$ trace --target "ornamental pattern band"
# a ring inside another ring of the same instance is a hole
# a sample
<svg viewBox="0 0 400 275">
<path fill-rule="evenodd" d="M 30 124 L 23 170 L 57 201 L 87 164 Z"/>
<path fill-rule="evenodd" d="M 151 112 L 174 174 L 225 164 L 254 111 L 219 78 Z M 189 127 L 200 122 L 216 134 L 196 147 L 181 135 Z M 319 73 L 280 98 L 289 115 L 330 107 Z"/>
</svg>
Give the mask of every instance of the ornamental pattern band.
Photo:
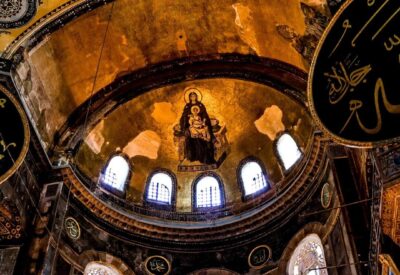
<svg viewBox="0 0 400 275">
<path fill-rule="evenodd" d="M 0 0 L 0 28 L 16 28 L 24 25 L 28 23 L 32 19 L 35 14 L 37 10 L 37 0 Z"/>
</svg>

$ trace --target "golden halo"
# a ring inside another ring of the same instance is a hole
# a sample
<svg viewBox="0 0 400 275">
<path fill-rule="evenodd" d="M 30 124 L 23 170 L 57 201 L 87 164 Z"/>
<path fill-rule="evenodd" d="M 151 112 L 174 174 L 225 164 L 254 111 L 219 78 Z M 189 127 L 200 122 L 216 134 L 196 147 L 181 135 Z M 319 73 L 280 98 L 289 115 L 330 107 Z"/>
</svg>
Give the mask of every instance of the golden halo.
<svg viewBox="0 0 400 275">
<path fill-rule="evenodd" d="M 191 107 L 191 113 L 194 113 L 194 110 L 196 109 L 199 111 L 197 113 L 201 112 L 200 111 L 200 107 L 196 105 L 195 105 Z"/>
<path fill-rule="evenodd" d="M 196 89 L 198 88 L 188 87 L 190 88 L 185 89 L 185 93 L 184 98 L 185 102 L 188 103 L 190 102 L 189 96 L 192 92 L 196 93 L 197 97 L 197 99 L 200 103 L 202 99 L 202 95 L 200 91 L 200 90 Z"/>
</svg>

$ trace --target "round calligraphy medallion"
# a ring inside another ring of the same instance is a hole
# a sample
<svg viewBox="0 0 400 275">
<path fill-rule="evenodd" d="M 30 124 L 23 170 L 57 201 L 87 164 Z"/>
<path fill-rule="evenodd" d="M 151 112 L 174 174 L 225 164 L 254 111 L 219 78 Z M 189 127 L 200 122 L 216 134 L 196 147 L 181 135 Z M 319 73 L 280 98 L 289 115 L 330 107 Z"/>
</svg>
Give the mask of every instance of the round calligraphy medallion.
<svg viewBox="0 0 400 275">
<path fill-rule="evenodd" d="M 272 254 L 271 249 L 269 246 L 265 245 L 261 245 L 256 247 L 249 253 L 248 260 L 248 262 L 249 266 L 255 269 L 260 269 L 264 267 L 268 262 L 270 259 Z"/>
<path fill-rule="evenodd" d="M 71 217 L 67 217 L 65 220 L 64 224 L 64 228 L 69 238 L 76 240 L 80 238 L 81 232 L 79 224 L 75 219 Z"/>
<path fill-rule="evenodd" d="M 171 271 L 171 265 L 169 261 L 164 257 L 156 255 L 157 256 L 152 256 L 147 258 L 145 261 L 145 269 L 147 274 L 154 275 L 166 275 L 170 273 Z"/>
<path fill-rule="evenodd" d="M 1 119 L 0 126 L 0 183 L 5 181 L 16 171 L 23 161 L 28 150 L 30 137 L 28 121 L 22 108 L 18 102 L 10 92 L 0 85 L 0 115 Z"/>
<path fill-rule="evenodd" d="M 332 194 L 331 185 L 329 183 L 325 183 L 322 188 L 321 191 L 321 203 L 324 208 L 328 208 L 331 202 L 332 198 Z"/>
<path fill-rule="evenodd" d="M 398 124 L 400 117 L 400 79 L 399 75 L 400 65 L 400 31 L 398 27 L 400 23 L 400 2 L 387 0 L 378 1 L 372 0 L 348 0 L 338 11 L 326 29 L 316 50 L 310 71 L 308 85 L 308 97 L 311 114 L 319 126 L 336 141 L 344 144 L 360 147 L 368 147 L 400 140 L 400 128 Z"/>
</svg>

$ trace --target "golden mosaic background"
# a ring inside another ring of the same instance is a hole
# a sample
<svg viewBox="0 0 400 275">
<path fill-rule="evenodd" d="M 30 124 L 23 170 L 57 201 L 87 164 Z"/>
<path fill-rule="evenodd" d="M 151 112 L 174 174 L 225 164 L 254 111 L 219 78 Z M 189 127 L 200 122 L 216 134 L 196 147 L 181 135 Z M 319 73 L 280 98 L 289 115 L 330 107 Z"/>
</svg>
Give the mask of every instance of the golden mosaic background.
<svg viewBox="0 0 400 275">
<path fill-rule="evenodd" d="M 154 90 L 144 94 L 132 100 L 115 110 L 94 128 L 77 154 L 76 161 L 81 170 L 95 180 L 109 157 L 117 148 L 130 153 L 133 166 L 133 173 L 127 196 L 128 200 L 140 203 L 143 197 L 144 188 L 147 177 L 152 170 L 159 168 L 167 168 L 176 174 L 178 183 L 177 202 L 177 211 L 191 211 L 191 194 L 192 182 L 199 173 L 177 172 L 179 162 L 177 148 L 173 140 L 173 126 L 179 122 L 185 104 L 184 97 L 184 90 L 188 87 L 195 87 L 201 90 L 203 97 L 202 102 L 205 106 L 209 115 L 217 118 L 221 125 L 226 125 L 227 131 L 227 138 L 230 144 L 230 152 L 227 158 L 216 171 L 223 179 L 228 203 L 241 200 L 241 193 L 236 178 L 236 170 L 240 161 L 249 156 L 255 156 L 261 159 L 265 164 L 269 178 L 273 182 L 277 182 L 282 179 L 283 174 L 274 152 L 273 139 L 283 128 L 293 134 L 300 147 L 304 149 L 308 143 L 312 129 L 311 122 L 306 110 L 287 96 L 267 86 L 245 81 L 229 79 L 210 79 L 182 83 Z M 141 145 L 127 151 L 127 145 L 132 143 L 135 139 Z M 265 133 L 260 132 L 255 125 L 256 120 L 260 122 Z M 267 108 L 272 111 L 264 112 Z M 139 154 L 135 156 L 132 152 Z"/>
<path fill-rule="evenodd" d="M 181 57 L 221 53 L 232 53 L 249 54 L 277 59 L 289 63 L 307 71 L 304 59 L 294 48 L 289 41 L 285 40 L 276 30 L 276 24 L 290 25 L 296 33 L 303 34 L 305 30 L 304 15 L 300 8 L 300 0 L 269 0 L 267 5 L 261 5 L 260 0 L 245 0 L 240 2 L 229 0 L 210 1 L 206 0 L 193 1 L 127 0 L 117 0 L 79 17 L 52 34 L 30 51 L 25 53 L 24 60 L 17 69 L 16 82 L 35 122 L 46 148 L 51 146 L 54 134 L 66 120 L 73 110 L 85 101 L 89 96 L 110 83 L 118 76 L 159 62 L 173 60 Z M 4 48 L 19 31 L 15 30 L 9 35 L 0 36 L 0 47 Z M 50 3 L 46 1 L 39 9 L 50 8 Z M 307 1 L 316 6 L 321 5 L 321 1 Z M 104 48 L 100 56 L 104 40 Z M 98 73 L 95 81 L 97 65 Z"/>
</svg>

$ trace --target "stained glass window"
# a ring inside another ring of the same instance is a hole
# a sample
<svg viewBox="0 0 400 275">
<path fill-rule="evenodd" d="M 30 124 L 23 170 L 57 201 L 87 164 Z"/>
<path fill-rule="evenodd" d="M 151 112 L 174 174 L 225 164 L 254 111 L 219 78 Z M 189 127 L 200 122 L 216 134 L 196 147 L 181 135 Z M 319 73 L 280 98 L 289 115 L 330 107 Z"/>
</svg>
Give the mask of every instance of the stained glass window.
<svg viewBox="0 0 400 275">
<path fill-rule="evenodd" d="M 221 198 L 222 192 L 220 185 L 218 181 L 215 177 L 211 176 L 206 176 L 202 178 L 196 183 L 196 207 L 200 208 L 203 207 L 214 207 L 221 206 L 222 202 Z"/>
<path fill-rule="evenodd" d="M 245 195 L 249 195 L 257 192 L 263 189 L 267 189 L 267 182 L 261 167 L 258 163 L 254 161 L 251 161 L 244 164 L 241 169 L 241 174 L 240 174 L 242 181 Z"/>
<path fill-rule="evenodd" d="M 277 142 L 277 151 L 285 169 L 287 170 L 289 169 L 301 158 L 302 154 L 298 146 L 292 136 L 286 133 L 283 133 L 279 138 Z"/>
<path fill-rule="evenodd" d="M 109 186 L 120 191 L 124 191 L 125 185 L 126 184 L 129 172 L 129 165 L 126 159 L 119 155 L 117 155 L 113 157 L 112 158 L 109 162 L 101 177 L 101 183 Z"/>
<path fill-rule="evenodd" d="M 171 204 L 173 185 L 173 181 L 171 177 L 171 176 L 164 172 L 156 172 L 151 178 L 149 182 L 147 193 L 147 199 L 148 201 L 157 202 L 165 204 Z"/>
<path fill-rule="evenodd" d="M 328 275 L 324 253 L 322 244 L 320 238 L 315 234 L 310 234 L 302 240 L 296 248 L 291 257 L 289 262 L 288 269 L 288 275 Z"/>
</svg>

